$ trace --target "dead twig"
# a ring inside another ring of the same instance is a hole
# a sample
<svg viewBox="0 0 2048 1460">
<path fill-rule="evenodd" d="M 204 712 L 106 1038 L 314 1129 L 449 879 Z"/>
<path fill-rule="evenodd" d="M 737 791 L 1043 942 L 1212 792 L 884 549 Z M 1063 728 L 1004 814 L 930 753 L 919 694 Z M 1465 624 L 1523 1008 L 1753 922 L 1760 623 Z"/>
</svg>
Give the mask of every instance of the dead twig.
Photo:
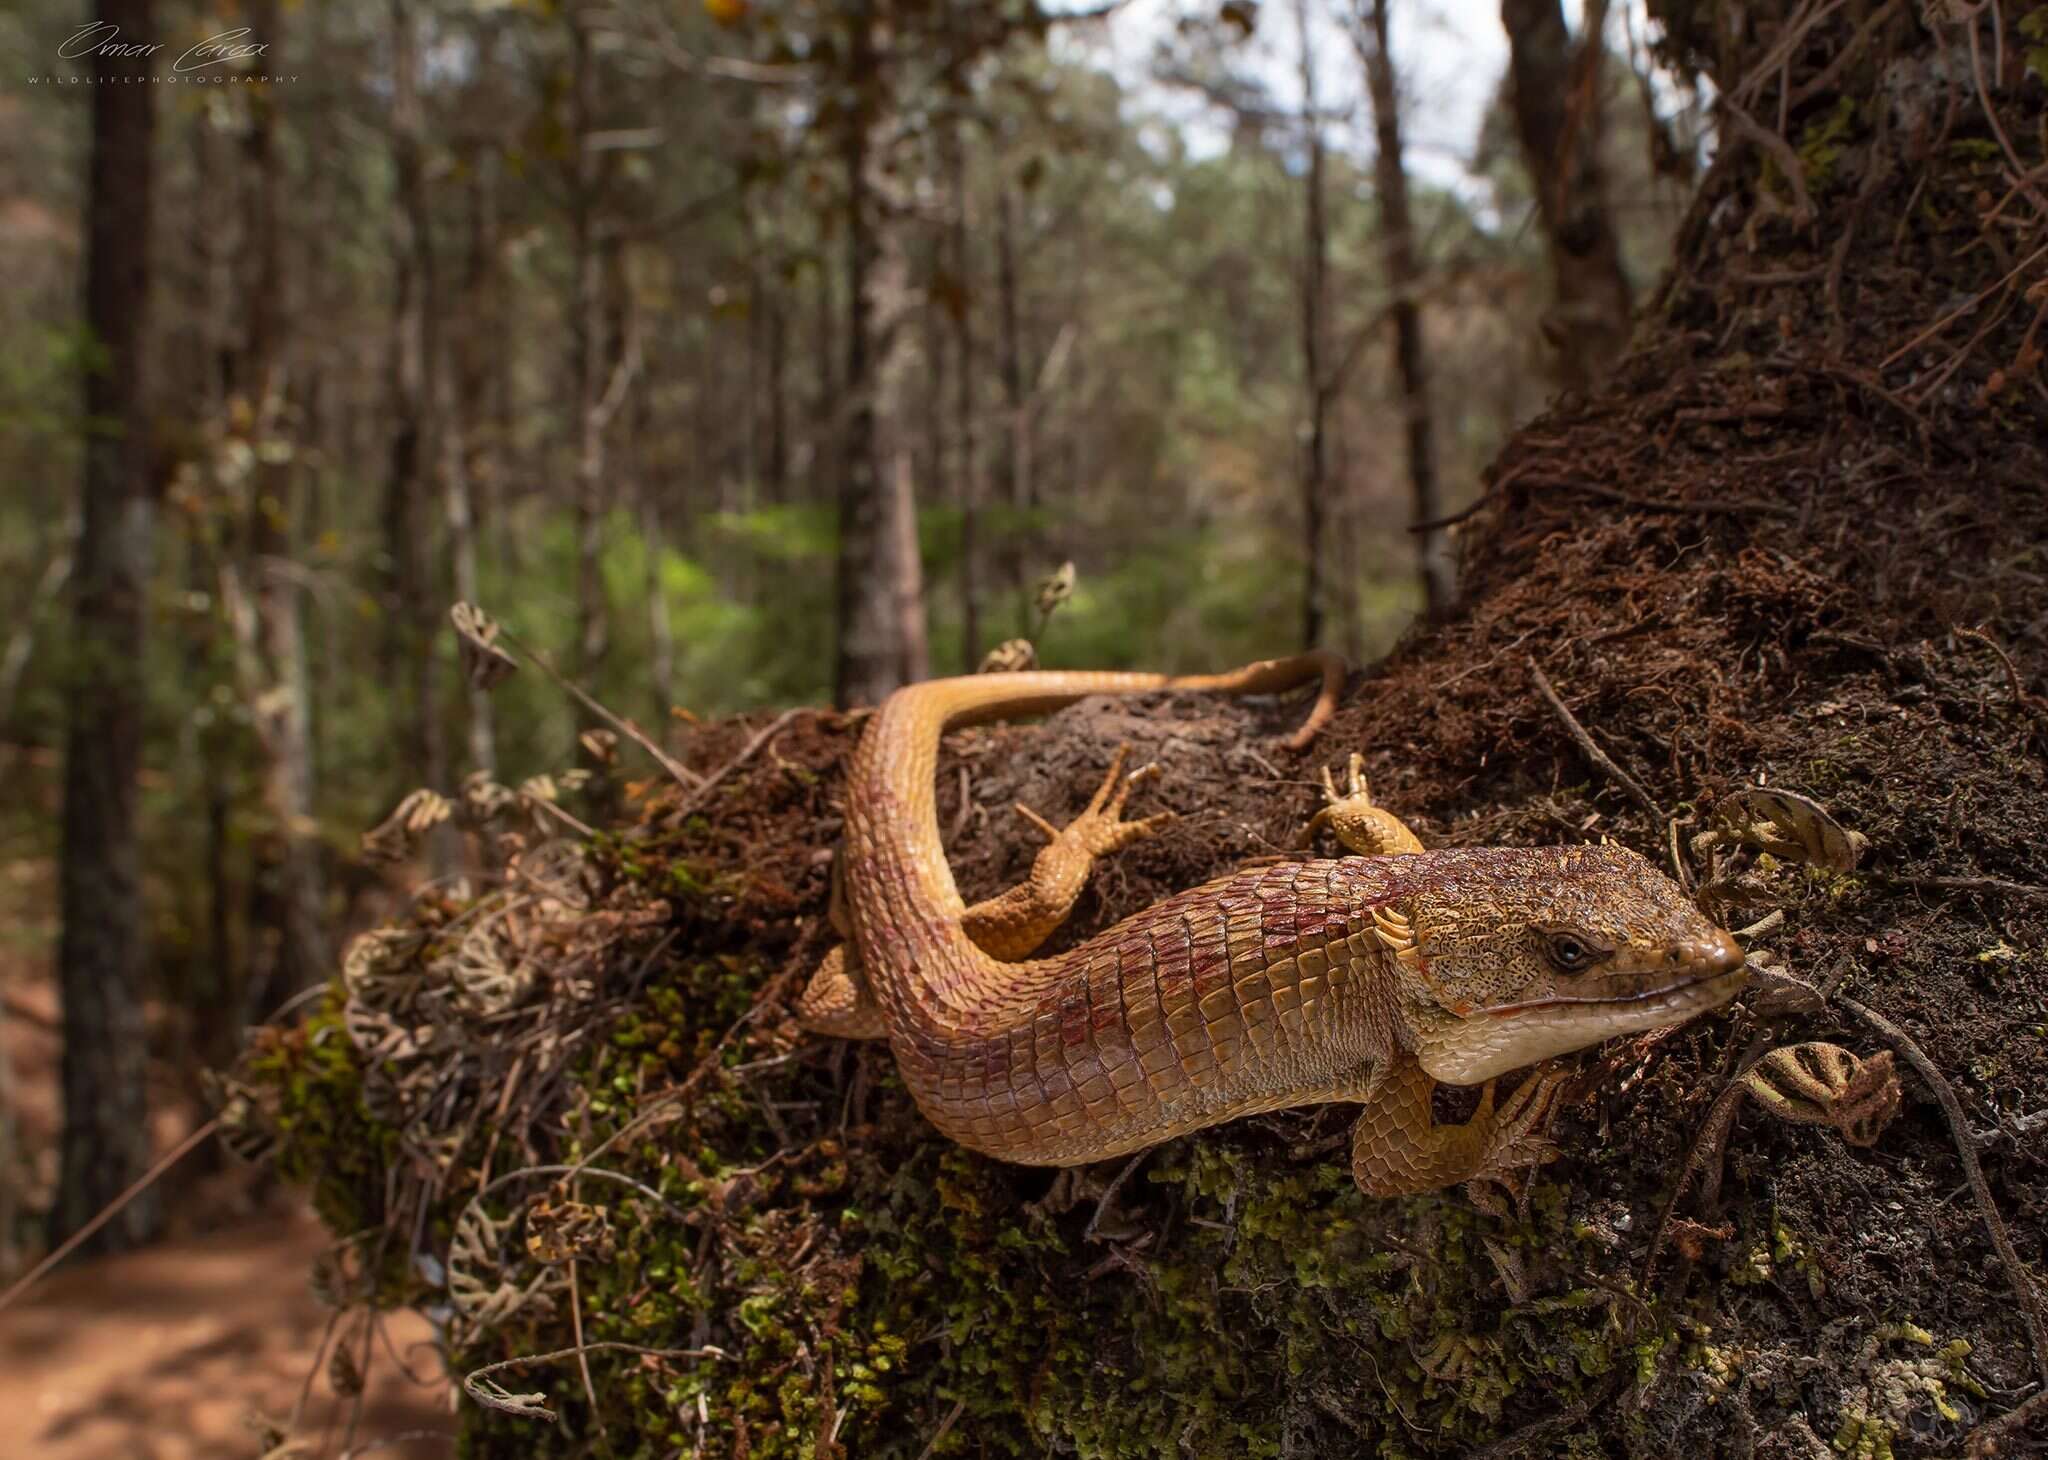
<svg viewBox="0 0 2048 1460">
<path fill-rule="evenodd" d="M 2048 897 L 2048 886 L 2016 882 L 1999 878 L 1980 876 L 1912 876 L 1885 874 L 1875 874 L 1875 879 L 1891 886 L 1936 890 L 1988 891 L 2028 897 Z"/>
<path fill-rule="evenodd" d="M 1760 124 L 1730 97 L 1724 95 L 1720 105 L 1734 123 L 1736 131 L 1755 144 L 1776 162 L 1792 190 L 1794 197 L 1795 221 L 1802 227 L 1811 225 L 1817 216 L 1806 182 L 1803 167 L 1794 149 L 1782 135 Z"/>
<path fill-rule="evenodd" d="M 222 1120 L 216 1116 L 198 1128 L 156 1162 L 130 1186 L 37 1264 L 0 1294 L 1 1312 L 114 1218 L 180 1160 L 218 1132 Z"/>
<path fill-rule="evenodd" d="M 2048 1388 L 2044 1388 L 2011 1411 L 1974 1429 L 1965 1440 L 1964 1453 L 1974 1460 L 1983 1460 L 2005 1453 L 2004 1443 L 2048 1410 Z"/>
<path fill-rule="evenodd" d="M 1639 805 L 1661 822 L 1666 815 L 1641 784 L 1602 750 L 1565 704 L 1532 655 L 1525 660 L 1535 685 L 1564 725 L 1570 736 L 1590 762 L 1626 789 Z"/>
<path fill-rule="evenodd" d="M 918 1460 L 929 1460 L 939 1445 L 952 1430 L 964 1412 L 966 1399 L 957 1399 L 953 1407 L 941 1422 L 931 1438 L 919 1453 Z"/>
<path fill-rule="evenodd" d="M 1748 499 L 1683 501 L 1642 496 L 1590 482 L 1573 480 L 1557 480 L 1538 483 L 1559 489 L 1577 491 L 1594 497 L 1643 510 L 1684 514 L 1746 516 L 1762 516 L 1790 520 L 1798 517 L 1798 510 L 1790 505 Z"/>
<path fill-rule="evenodd" d="M 727 1352 L 714 1346 L 668 1349 L 647 1347 L 619 1341 L 600 1341 L 533 1355 L 522 1355 L 488 1364 L 465 1374 L 462 1381 L 463 1390 L 478 1404 L 502 1412 L 552 1423 L 559 1418 L 555 1412 L 545 1407 L 546 1393 L 512 1394 L 494 1383 L 485 1384 L 486 1376 L 503 1370 L 606 1351 L 623 1351 L 646 1357 L 665 1359 L 731 1358 Z"/>
<path fill-rule="evenodd" d="M 707 778 L 698 778 L 695 789 L 676 810 L 677 815 L 686 814 L 697 807 L 720 782 L 757 753 L 796 717 L 810 712 L 802 708 L 795 708 L 786 711 L 769 725 L 753 736 L 740 752 Z"/>
<path fill-rule="evenodd" d="M 2030 1273 L 2022 1264 L 2006 1226 L 1997 1209 L 1978 1158 L 1976 1138 L 1950 1082 L 1910 1035 L 1884 1016 L 1845 995 L 1837 1001 L 1886 1040 L 1922 1078 L 1940 1105 L 1981 1217 L 2021 1308 L 2040 1377 L 2048 1385 L 2048 1314 L 2044 1314 L 2041 1295 Z"/>
<path fill-rule="evenodd" d="M 633 721 L 619 717 L 555 669 L 546 657 L 501 626 L 500 636 L 538 666 L 554 682 L 570 694 L 586 709 L 646 751 L 664 770 L 685 787 L 702 788 L 704 779 L 667 754 Z"/>
</svg>

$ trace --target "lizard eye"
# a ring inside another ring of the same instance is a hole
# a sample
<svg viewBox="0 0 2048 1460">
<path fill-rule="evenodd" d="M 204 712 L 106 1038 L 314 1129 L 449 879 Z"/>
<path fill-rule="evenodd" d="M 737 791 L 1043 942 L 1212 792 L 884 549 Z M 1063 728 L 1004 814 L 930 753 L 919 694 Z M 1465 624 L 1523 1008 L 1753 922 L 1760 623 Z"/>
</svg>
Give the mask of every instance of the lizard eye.
<svg viewBox="0 0 2048 1460">
<path fill-rule="evenodd" d="M 1550 932 L 1546 936 L 1546 953 L 1550 961 L 1558 971 L 1569 974 L 1584 971 L 1601 957 L 1600 951 L 1586 940 L 1571 932 Z"/>
</svg>

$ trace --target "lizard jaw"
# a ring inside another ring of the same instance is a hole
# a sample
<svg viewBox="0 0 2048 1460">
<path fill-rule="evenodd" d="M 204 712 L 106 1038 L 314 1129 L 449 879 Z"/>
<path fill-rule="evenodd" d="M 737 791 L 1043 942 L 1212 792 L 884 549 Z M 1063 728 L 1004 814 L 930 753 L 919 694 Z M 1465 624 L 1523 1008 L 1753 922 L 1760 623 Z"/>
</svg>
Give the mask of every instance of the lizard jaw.
<svg viewBox="0 0 2048 1460">
<path fill-rule="evenodd" d="M 1605 996 L 1561 996 L 1490 1008 L 1425 1033 L 1418 1043 L 1417 1058 L 1430 1077 L 1451 1085 L 1472 1085 L 1618 1036 L 1682 1023 L 1729 1002 L 1746 982 L 1746 970 L 1739 964 L 1732 969 L 1704 972 L 1647 989 Z"/>
</svg>

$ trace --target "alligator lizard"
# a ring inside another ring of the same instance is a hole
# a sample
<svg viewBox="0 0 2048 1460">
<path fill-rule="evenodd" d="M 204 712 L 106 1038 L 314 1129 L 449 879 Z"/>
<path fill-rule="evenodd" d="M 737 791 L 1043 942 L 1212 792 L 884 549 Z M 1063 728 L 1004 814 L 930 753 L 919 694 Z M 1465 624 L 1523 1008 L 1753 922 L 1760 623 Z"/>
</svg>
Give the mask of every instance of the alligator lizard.
<svg viewBox="0 0 2048 1460">
<path fill-rule="evenodd" d="M 818 1033 L 887 1040 L 916 1104 L 944 1135 L 980 1152 L 1022 1164 L 1069 1166 L 1120 1155 L 1238 1116 L 1324 1102 L 1362 1102 L 1352 1138 L 1352 1174 L 1367 1194 L 1392 1195 L 1507 1174 L 1542 1160 L 1561 1073 L 1535 1071 L 1496 1103 L 1494 1079 L 1617 1035 L 1681 1022 L 1730 1000 L 1744 979 L 1741 949 L 1642 857 L 1618 847 L 1423 849 L 1410 830 L 1371 800 L 1354 759 L 1348 795 L 1324 777 L 1330 803 L 1315 818 L 1360 855 L 1259 866 L 1167 898 L 1065 953 L 1029 959 L 1077 899 L 1093 859 L 1154 833 L 1165 815 L 1124 822 L 1124 801 L 1149 770 L 1124 776 L 1122 751 L 1087 810 L 1043 847 L 1025 884 L 971 908 L 963 903 L 943 854 L 934 795 L 940 735 L 960 724 L 1048 711 L 1086 696 L 1178 688 L 1270 694 L 1321 678 L 1317 705 L 1290 745 L 1302 746 L 1333 711 L 1344 671 L 1333 655 L 1303 655 L 1213 676 L 1072 672 L 990 674 L 920 683 L 893 694 L 871 720 L 850 765 L 836 919 L 848 941 L 830 953 L 797 1006 L 800 1022 Z M 1435 1083 L 1484 1086 L 1477 1111 L 1464 1125 L 1437 1125 L 1429 1108 Z"/>
</svg>

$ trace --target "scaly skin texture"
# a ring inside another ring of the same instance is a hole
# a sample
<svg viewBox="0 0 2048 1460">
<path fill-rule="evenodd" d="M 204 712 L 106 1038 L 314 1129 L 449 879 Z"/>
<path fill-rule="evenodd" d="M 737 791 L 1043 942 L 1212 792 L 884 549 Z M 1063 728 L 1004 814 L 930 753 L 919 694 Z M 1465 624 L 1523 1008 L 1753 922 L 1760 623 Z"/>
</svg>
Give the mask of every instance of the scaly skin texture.
<svg viewBox="0 0 2048 1460">
<path fill-rule="evenodd" d="M 1339 661 L 1315 654 L 1206 677 L 1051 672 L 984 675 L 915 685 L 890 697 L 869 726 L 850 766 L 839 921 L 850 942 L 829 957 L 798 1007 L 800 1020 L 819 1032 L 887 1040 L 919 1108 L 948 1138 L 1007 1161 L 1065 1166 L 1109 1158 L 1236 1117 L 1332 1100 L 1366 1104 L 1353 1136 L 1353 1175 L 1371 1195 L 1411 1192 L 1506 1173 L 1541 1159 L 1560 1074 L 1536 1074 L 1496 1104 L 1493 1078 L 1619 1034 L 1680 1022 L 1730 999 L 1743 981 L 1741 950 L 1639 856 L 1614 847 L 1425 850 L 1402 823 L 1372 803 L 1354 764 L 1350 789 L 1316 818 L 1365 855 L 1258 867 L 1170 897 L 1062 955 L 1022 962 L 1072 906 L 1093 857 L 1147 835 L 1160 819 L 1120 821 L 1131 785 L 1120 758 L 1086 812 L 1045 847 L 1027 884 L 971 909 L 963 905 L 942 852 L 933 786 L 940 735 L 955 724 L 1049 710 L 1088 695 L 1183 687 L 1234 693 L 1275 692 L 1320 677 L 1324 687 L 1297 746 L 1330 715 L 1343 677 Z M 1486 1085 L 1477 1115 L 1460 1127 L 1434 1124 L 1429 1095 L 1437 1082 Z"/>
</svg>

